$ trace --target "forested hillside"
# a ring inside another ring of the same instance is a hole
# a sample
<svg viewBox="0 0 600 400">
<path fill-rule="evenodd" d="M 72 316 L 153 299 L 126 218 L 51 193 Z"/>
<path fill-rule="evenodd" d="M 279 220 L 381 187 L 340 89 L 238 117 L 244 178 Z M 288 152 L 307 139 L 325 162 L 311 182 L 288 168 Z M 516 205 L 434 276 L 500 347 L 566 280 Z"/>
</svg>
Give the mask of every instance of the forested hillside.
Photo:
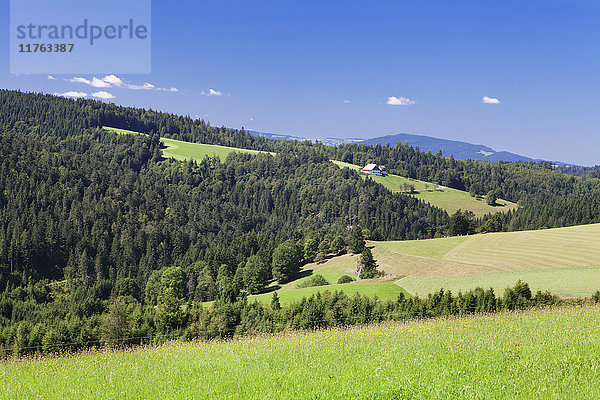
<svg viewBox="0 0 600 400">
<path fill-rule="evenodd" d="M 386 165 L 390 173 L 430 182 L 435 182 L 452 188 L 469 191 L 474 195 L 485 195 L 493 191 L 496 196 L 519 204 L 521 208 L 516 212 L 503 215 L 501 230 L 522 230 L 600 222 L 600 181 L 594 171 L 580 178 L 565 174 L 550 164 L 542 162 L 494 163 L 479 161 L 465 161 L 442 157 L 441 153 L 430 154 L 399 143 L 392 146 L 349 144 L 333 147 L 318 143 L 291 141 L 277 141 L 251 135 L 242 130 L 213 127 L 207 122 L 187 117 L 141 109 L 123 107 L 92 100 L 72 100 L 44 95 L 26 94 L 12 91 L 0 90 L 0 125 L 10 127 L 27 122 L 29 126 L 42 132 L 64 137 L 90 127 L 108 126 L 126 129 L 187 141 L 236 147 L 281 153 L 308 153 L 358 165 L 374 162 Z M 557 206 L 547 206 L 556 201 Z"/>
<path fill-rule="evenodd" d="M 270 282 L 292 280 L 304 263 L 346 251 L 361 252 L 365 237 L 380 240 L 418 239 L 463 232 L 456 229 L 457 219 L 410 196 L 394 194 L 370 179 L 363 180 L 355 171 L 339 168 L 328 160 L 333 159 L 359 164 L 371 161 L 387 164 L 392 172 L 478 193 L 494 192 L 523 206 L 519 210 L 479 221 L 486 229 L 505 230 L 559 226 L 600 221 L 599 179 L 567 176 L 545 164 L 493 164 L 447 159 L 401 145 L 394 147 L 348 145 L 333 147 L 311 142 L 274 141 L 235 130 L 211 127 L 209 123 L 180 116 L 86 100 L 74 100 L 2 90 L 0 94 L 0 348 L 25 348 L 73 341 L 81 345 L 90 341 L 157 334 L 192 335 L 189 329 L 231 330 L 243 323 L 240 316 L 250 312 L 258 320 L 266 309 L 245 304 L 245 295 L 263 291 Z M 210 157 L 196 164 L 161 158 L 160 137 L 268 151 L 277 155 L 232 153 L 224 162 Z M 121 135 L 101 129 L 103 125 L 143 132 L 149 135 Z M 311 304 L 303 303 L 295 312 L 310 320 Z M 212 312 L 202 311 L 202 301 L 218 300 Z M 327 302 L 319 312 L 335 313 L 335 302 Z M 294 316 L 288 313 L 280 319 L 292 323 Z"/>
</svg>

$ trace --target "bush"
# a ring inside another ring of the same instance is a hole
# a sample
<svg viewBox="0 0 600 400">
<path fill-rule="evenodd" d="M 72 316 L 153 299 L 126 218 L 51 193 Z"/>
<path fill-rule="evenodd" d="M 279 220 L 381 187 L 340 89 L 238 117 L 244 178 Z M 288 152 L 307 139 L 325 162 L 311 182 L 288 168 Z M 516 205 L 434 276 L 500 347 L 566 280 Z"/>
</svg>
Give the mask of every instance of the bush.
<svg viewBox="0 0 600 400">
<path fill-rule="evenodd" d="M 322 286 L 329 285 L 329 283 L 323 276 L 319 275 L 315 275 L 310 278 L 300 282 L 296 285 L 298 289 L 299 288 L 304 288 L 309 287 Z"/>
<path fill-rule="evenodd" d="M 349 283 L 354 281 L 355 280 L 351 277 L 347 275 L 344 275 L 340 277 L 337 282 L 339 284 L 344 284 Z"/>
</svg>

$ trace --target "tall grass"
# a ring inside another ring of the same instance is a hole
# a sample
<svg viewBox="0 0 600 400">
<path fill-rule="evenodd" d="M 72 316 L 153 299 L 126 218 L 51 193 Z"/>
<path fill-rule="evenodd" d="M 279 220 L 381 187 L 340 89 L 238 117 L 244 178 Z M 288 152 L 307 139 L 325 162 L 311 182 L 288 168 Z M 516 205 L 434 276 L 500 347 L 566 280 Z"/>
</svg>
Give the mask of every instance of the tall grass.
<svg viewBox="0 0 600 400">
<path fill-rule="evenodd" d="M 229 398 L 252 399 L 291 398 L 449 399 L 549 398 L 588 399 L 600 398 L 600 309 L 597 305 L 546 310 L 417 321 L 406 323 L 390 323 L 360 327 L 208 343 L 172 343 L 159 347 L 125 351 L 90 352 L 74 356 L 48 357 L 0 363 L 0 398 L 30 399 L 35 398 L 136 398 L 180 399 L 185 398 Z"/>
</svg>

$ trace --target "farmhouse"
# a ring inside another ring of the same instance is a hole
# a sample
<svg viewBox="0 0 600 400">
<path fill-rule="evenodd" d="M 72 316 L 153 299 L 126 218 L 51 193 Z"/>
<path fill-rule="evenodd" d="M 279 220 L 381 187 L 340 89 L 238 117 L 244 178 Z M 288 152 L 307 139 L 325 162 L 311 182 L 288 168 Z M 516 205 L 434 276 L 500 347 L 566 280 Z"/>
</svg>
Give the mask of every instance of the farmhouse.
<svg viewBox="0 0 600 400">
<path fill-rule="evenodd" d="M 387 175 L 387 171 L 385 166 L 374 164 L 367 164 L 362 170 L 363 173 L 371 174 L 381 176 L 385 176 Z"/>
</svg>

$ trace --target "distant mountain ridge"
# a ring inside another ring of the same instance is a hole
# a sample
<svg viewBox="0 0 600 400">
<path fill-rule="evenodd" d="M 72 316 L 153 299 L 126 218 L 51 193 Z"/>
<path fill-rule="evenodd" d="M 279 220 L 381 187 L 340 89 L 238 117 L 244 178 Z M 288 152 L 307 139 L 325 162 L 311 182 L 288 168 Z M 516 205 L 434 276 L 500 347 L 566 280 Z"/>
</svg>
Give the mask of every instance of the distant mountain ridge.
<svg viewBox="0 0 600 400">
<path fill-rule="evenodd" d="M 484 145 L 479 145 L 461 141 L 442 139 L 429 136 L 402 133 L 398 134 L 388 135 L 368 139 L 356 138 L 334 138 L 330 137 L 318 140 L 327 145 L 337 145 L 353 143 L 357 143 L 376 146 L 377 144 L 394 146 L 398 142 L 406 143 L 413 148 L 418 148 L 423 151 L 430 151 L 434 153 L 441 151 L 443 156 L 448 157 L 451 155 L 456 159 L 465 160 L 469 159 L 495 162 L 499 161 L 506 162 L 533 161 L 549 161 L 549 160 L 534 159 L 529 157 L 505 151 L 499 151 Z M 256 136 L 263 136 L 277 140 L 313 140 L 297 136 L 269 133 L 265 133 L 254 131 L 247 131 Z M 564 166 L 573 166 L 575 165 L 556 161 L 550 161 L 554 164 Z"/>
<path fill-rule="evenodd" d="M 505 151 L 497 151 L 487 146 L 472 144 L 467 142 L 436 138 L 434 137 L 402 133 L 399 134 L 383 136 L 365 140 L 361 143 L 369 145 L 375 145 L 379 144 L 384 145 L 388 143 L 393 146 L 398 142 L 407 142 L 410 146 L 414 148 L 418 147 L 421 151 L 430 151 L 433 153 L 442 152 L 443 156 L 448 157 L 451 155 L 456 159 L 467 160 L 465 159 L 490 161 L 494 162 L 501 161 L 509 162 L 528 161 L 534 161 L 532 158 Z"/>
</svg>

